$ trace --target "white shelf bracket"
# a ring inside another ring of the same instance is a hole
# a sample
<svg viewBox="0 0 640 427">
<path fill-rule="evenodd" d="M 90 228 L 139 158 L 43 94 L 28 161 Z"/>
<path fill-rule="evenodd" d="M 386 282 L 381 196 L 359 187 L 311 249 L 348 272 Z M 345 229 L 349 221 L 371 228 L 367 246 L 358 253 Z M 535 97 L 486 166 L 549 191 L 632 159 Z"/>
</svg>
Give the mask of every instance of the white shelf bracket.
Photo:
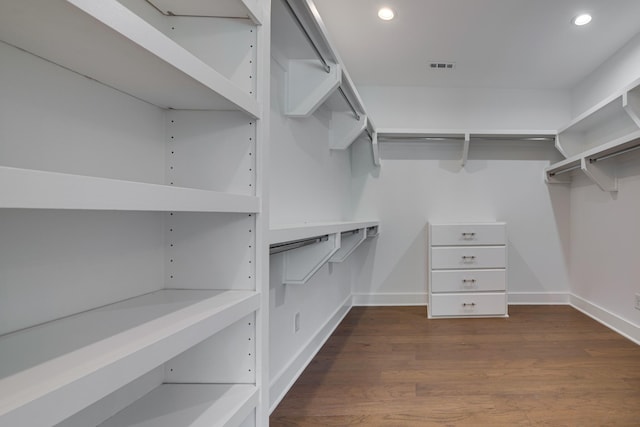
<svg viewBox="0 0 640 427">
<path fill-rule="evenodd" d="M 359 115 L 359 119 L 356 119 L 351 112 L 343 112 L 336 111 L 332 112 L 330 143 L 330 149 L 335 150 L 346 150 L 356 139 L 362 135 L 367 128 L 368 122 L 366 115 L 362 114 Z"/>
<path fill-rule="evenodd" d="M 371 142 L 372 150 L 373 162 L 375 166 L 380 167 L 381 165 L 380 155 L 379 152 L 378 133 L 374 131 L 371 135 Z"/>
<path fill-rule="evenodd" d="M 285 252 L 283 258 L 283 284 L 305 284 L 323 265 L 327 263 L 330 259 L 341 247 L 341 237 L 340 233 L 328 234 L 326 240 L 296 249 Z"/>
<path fill-rule="evenodd" d="M 465 133 L 465 137 L 463 145 L 463 149 L 461 163 L 461 167 L 463 167 L 466 165 L 468 158 L 469 147 L 470 141 L 470 133 Z"/>
<path fill-rule="evenodd" d="M 584 173 L 604 191 L 614 192 L 618 191 L 617 178 L 613 169 L 612 163 L 607 163 L 593 162 L 586 158 L 581 158 L 581 168 Z"/>
<path fill-rule="evenodd" d="M 333 254 L 329 261 L 329 262 L 334 263 L 340 263 L 346 260 L 355 250 L 367 237 L 367 230 L 364 228 L 360 229 L 352 230 L 353 231 L 341 234 L 341 240 L 340 249 Z"/>
<path fill-rule="evenodd" d="M 335 64 L 331 64 L 328 74 L 319 60 L 289 60 L 286 74 L 285 115 L 291 117 L 308 117 L 314 113 L 340 85 L 342 73 L 340 65 Z"/>
<path fill-rule="evenodd" d="M 640 128 L 640 94 L 630 91 L 628 91 L 623 94 L 622 103 L 623 101 L 623 107 L 626 112 L 638 127 Z"/>
</svg>

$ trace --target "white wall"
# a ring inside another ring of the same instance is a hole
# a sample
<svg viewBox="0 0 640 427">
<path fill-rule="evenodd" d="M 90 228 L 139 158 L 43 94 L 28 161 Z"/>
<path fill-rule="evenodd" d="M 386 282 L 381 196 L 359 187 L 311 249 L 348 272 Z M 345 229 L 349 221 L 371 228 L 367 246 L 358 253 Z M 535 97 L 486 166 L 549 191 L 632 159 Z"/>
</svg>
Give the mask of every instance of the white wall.
<svg viewBox="0 0 640 427">
<path fill-rule="evenodd" d="M 573 116 L 577 116 L 614 92 L 618 91 L 622 88 L 633 82 L 640 77 L 640 33 L 633 38 L 622 48 L 616 52 L 602 65 L 573 88 L 572 93 L 572 110 Z"/>
<path fill-rule="evenodd" d="M 575 177 L 571 186 L 570 200 L 571 204 L 571 289 L 577 304 L 590 313 L 597 316 L 627 335 L 640 342 L 640 311 L 633 309 L 634 294 L 640 293 L 640 262 L 640 250 L 638 244 L 640 237 L 640 227 L 637 222 L 640 217 L 640 156 L 636 153 L 610 160 L 618 163 L 619 190 L 617 195 L 602 191 L 594 184 L 581 175 Z M 640 78 L 640 33 L 605 63 L 582 81 L 573 91 L 574 113 L 578 114 L 612 93 L 618 91 L 630 83 Z"/>
<path fill-rule="evenodd" d="M 507 221 L 508 236 L 510 301 L 515 302 L 566 302 L 568 289 L 569 191 L 567 187 L 545 185 L 543 178 L 543 168 L 560 157 L 550 143 L 496 142 L 471 143 L 468 166 L 460 168 L 461 144 L 455 143 L 386 143 L 381 145 L 382 168 L 373 169 L 364 144 L 359 144 L 354 155 L 354 181 L 355 216 L 363 218 L 375 216 L 381 220 L 381 232 L 374 250 L 360 252 L 361 271 L 371 270 L 370 275 L 362 274 L 354 286 L 354 302 L 362 304 L 426 304 L 426 241 L 424 229 L 427 221 Z M 568 118 L 568 94 L 518 91 L 508 92 L 473 91 L 464 97 L 466 91 L 452 90 L 448 95 L 443 89 L 387 88 L 363 88 L 362 95 L 373 119 L 379 127 L 482 129 L 553 129 Z M 450 100 L 446 108 L 441 107 L 443 100 Z"/>
<path fill-rule="evenodd" d="M 393 86 L 395 87 L 361 87 L 359 90 L 369 113 L 378 128 L 388 128 L 470 129 L 474 130 L 489 129 L 554 130 L 569 120 L 570 99 L 568 93 L 555 91 L 495 89 L 459 89 Z"/>
<path fill-rule="evenodd" d="M 270 172 L 270 218 L 272 225 L 297 224 L 308 222 L 338 221 L 347 219 L 351 212 L 351 168 L 349 151 L 338 152 L 329 150 L 329 114 L 325 111 L 319 111 L 307 119 L 291 119 L 283 116 L 284 71 L 278 62 L 272 61 Z M 284 254 L 270 256 L 270 394 L 271 406 L 278 402 L 347 311 L 351 303 L 351 268 L 349 260 L 340 264 L 326 264 L 305 285 L 282 285 L 282 264 Z M 296 313 L 300 313 L 300 331 L 294 332 L 294 318 Z"/>
<path fill-rule="evenodd" d="M 579 298 L 636 326 L 636 335 L 640 330 L 640 311 L 634 309 L 634 295 L 640 292 L 640 226 L 638 222 L 640 215 L 640 155 L 619 158 L 619 194 L 604 192 L 583 176 L 576 176 L 571 187 L 571 274 L 572 292 Z M 633 331 L 627 334 L 633 336 Z"/>
</svg>

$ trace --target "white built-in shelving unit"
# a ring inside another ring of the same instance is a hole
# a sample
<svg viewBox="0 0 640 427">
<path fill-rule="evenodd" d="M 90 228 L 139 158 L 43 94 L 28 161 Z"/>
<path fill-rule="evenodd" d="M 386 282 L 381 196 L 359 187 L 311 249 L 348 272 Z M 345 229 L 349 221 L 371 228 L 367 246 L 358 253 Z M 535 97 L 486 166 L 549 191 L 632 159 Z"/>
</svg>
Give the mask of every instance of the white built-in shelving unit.
<svg viewBox="0 0 640 427">
<path fill-rule="evenodd" d="M 267 316 L 264 271 L 267 254 L 261 194 L 266 130 L 262 105 L 268 105 L 268 75 L 270 2 L 255 0 L 198 1 L 154 0 L 9 0 L 0 4 L 0 178 L 0 426 L 124 426 L 267 425 L 262 346 Z"/>
<path fill-rule="evenodd" d="M 344 262 L 350 254 L 354 252 L 358 246 L 368 238 L 373 238 L 378 235 L 379 221 L 348 221 L 344 222 L 334 222 L 288 225 L 272 227 L 269 234 L 269 241 L 272 254 L 284 252 L 283 263 L 283 273 L 282 284 L 305 284 L 323 266 L 328 262 L 335 263 Z"/>
<path fill-rule="evenodd" d="M 336 50 L 330 41 L 327 31 L 312 0 L 274 0 L 273 5 L 273 16 L 272 55 L 286 71 L 287 76 L 284 114 L 289 117 L 303 118 L 312 115 L 318 108 L 324 108 L 330 111 L 331 121 L 329 148 L 335 150 L 346 150 L 359 138 L 365 138 L 371 142 L 374 150 L 374 163 L 379 166 L 379 159 L 375 142 L 375 127 L 368 116 L 357 90 Z"/>
<path fill-rule="evenodd" d="M 567 159 L 556 163 L 545 169 L 545 181 L 551 184 L 570 183 L 574 171 L 580 170 L 604 191 L 614 192 L 618 190 L 615 157 L 627 153 L 640 147 L 640 81 L 636 81 L 622 90 L 613 94 L 576 118 L 558 132 L 556 147 Z"/>
</svg>

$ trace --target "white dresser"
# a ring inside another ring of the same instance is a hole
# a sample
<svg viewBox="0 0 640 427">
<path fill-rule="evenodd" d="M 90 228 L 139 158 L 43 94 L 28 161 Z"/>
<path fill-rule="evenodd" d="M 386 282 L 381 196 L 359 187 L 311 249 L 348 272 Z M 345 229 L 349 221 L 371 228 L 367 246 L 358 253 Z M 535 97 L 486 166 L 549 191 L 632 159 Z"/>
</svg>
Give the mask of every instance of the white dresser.
<svg viewBox="0 0 640 427">
<path fill-rule="evenodd" d="M 435 224 L 429 223 L 427 228 L 428 238 L 428 314 L 429 318 L 464 317 L 507 317 L 506 238 L 506 223 L 485 223 Z"/>
</svg>

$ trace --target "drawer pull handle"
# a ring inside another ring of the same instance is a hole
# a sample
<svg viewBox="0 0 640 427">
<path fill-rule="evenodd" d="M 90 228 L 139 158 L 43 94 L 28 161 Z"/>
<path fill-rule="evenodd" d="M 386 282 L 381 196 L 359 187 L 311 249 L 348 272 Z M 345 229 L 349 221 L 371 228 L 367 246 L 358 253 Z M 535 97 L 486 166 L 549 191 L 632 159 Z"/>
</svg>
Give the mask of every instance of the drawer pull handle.
<svg viewBox="0 0 640 427">
<path fill-rule="evenodd" d="M 462 306 L 465 307 L 475 307 L 475 302 L 471 302 L 473 303 L 463 303 Z"/>
<path fill-rule="evenodd" d="M 462 256 L 463 263 L 464 262 L 466 262 L 471 261 L 476 259 L 476 256 Z"/>
<path fill-rule="evenodd" d="M 474 284 L 476 283 L 476 279 L 464 279 L 461 281 L 465 284 Z"/>
<path fill-rule="evenodd" d="M 473 239 L 475 237 L 476 233 L 474 232 L 462 232 L 461 234 L 463 239 Z"/>
</svg>

